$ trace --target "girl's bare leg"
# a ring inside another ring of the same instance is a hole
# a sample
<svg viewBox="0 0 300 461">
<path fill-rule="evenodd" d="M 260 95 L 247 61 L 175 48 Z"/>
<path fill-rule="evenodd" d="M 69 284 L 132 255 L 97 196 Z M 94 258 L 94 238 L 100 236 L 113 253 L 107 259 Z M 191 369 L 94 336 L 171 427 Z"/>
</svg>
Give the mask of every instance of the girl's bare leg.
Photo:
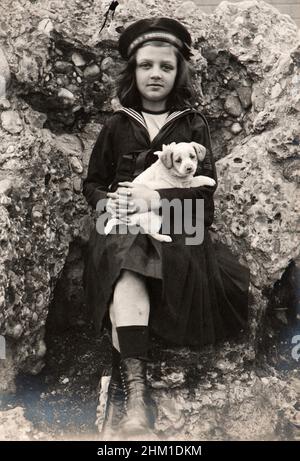
<svg viewBox="0 0 300 461">
<path fill-rule="evenodd" d="M 113 302 L 113 300 L 110 305 L 109 310 L 110 318 L 112 326 L 112 343 L 115 349 L 119 352 L 120 352 L 120 350 L 117 332 L 116 327 L 116 323 L 114 311 Z"/>
<path fill-rule="evenodd" d="M 121 379 L 121 387 L 126 397 L 125 414 L 122 419 L 122 430 L 125 437 L 148 434 L 153 428 L 155 417 L 155 405 L 150 396 L 147 381 L 148 326 L 150 309 L 150 301 L 144 277 L 136 273 L 130 271 L 124 270 L 116 284 L 112 301 L 110 305 L 110 316 L 112 324 L 112 340 L 114 348 L 120 352 L 119 372 Z"/>
<path fill-rule="evenodd" d="M 113 326 L 113 330 L 117 327 L 134 325 L 147 326 L 149 319 L 150 305 L 149 296 L 143 276 L 128 270 L 123 270 L 115 288 L 113 298 L 110 308 L 110 316 Z M 117 335 L 113 333 L 113 337 Z"/>
</svg>

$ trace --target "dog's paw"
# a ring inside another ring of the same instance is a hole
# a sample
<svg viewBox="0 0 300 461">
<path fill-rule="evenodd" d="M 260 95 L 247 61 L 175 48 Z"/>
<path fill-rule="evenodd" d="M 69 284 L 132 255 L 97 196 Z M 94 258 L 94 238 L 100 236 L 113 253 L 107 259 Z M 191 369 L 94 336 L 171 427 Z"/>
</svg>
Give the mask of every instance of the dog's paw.
<svg viewBox="0 0 300 461">
<path fill-rule="evenodd" d="M 200 175 L 192 178 L 192 180 L 191 187 L 210 186 L 215 186 L 216 184 L 215 180 L 207 176 Z"/>
</svg>

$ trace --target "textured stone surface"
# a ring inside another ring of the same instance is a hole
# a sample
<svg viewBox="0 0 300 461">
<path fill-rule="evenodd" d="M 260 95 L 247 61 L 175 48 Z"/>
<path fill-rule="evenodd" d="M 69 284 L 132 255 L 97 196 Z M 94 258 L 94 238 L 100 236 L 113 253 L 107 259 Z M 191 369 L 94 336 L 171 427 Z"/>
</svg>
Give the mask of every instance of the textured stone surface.
<svg viewBox="0 0 300 461">
<path fill-rule="evenodd" d="M 33 430 L 32 424 L 25 419 L 24 414 L 23 408 L 19 407 L 3 412 L 0 412 L 0 440 L 4 441 L 11 440 L 30 440 L 30 434 Z"/>
<path fill-rule="evenodd" d="M 232 248 L 238 251 L 243 244 L 243 252 L 251 271 L 252 279 L 256 286 L 262 288 L 271 284 L 282 275 L 291 258 L 297 257 L 299 250 L 299 229 L 298 224 L 300 196 L 298 183 L 290 175 L 288 179 L 284 173 L 284 161 L 274 161 L 274 155 L 268 151 L 268 145 L 273 133 L 263 133 L 259 135 L 251 137 L 244 143 L 234 148 L 230 154 L 218 162 L 218 174 L 222 179 L 218 191 L 218 206 L 217 213 L 218 219 L 215 224 L 219 236 Z M 282 135 L 285 131 L 284 124 L 280 130 Z"/>
<path fill-rule="evenodd" d="M 51 440 L 52 437 L 39 431 L 35 430 L 31 422 L 25 417 L 24 412 L 24 408 L 17 406 L 17 407 L 4 411 L 0 411 L 0 441 L 18 441 L 41 440 Z"/>
<path fill-rule="evenodd" d="M 295 369 L 290 380 L 284 379 L 277 373 L 269 369 L 268 372 L 259 373 L 247 362 L 251 354 L 244 344 L 232 346 L 226 342 L 220 349 L 207 350 L 201 353 L 184 350 L 171 350 L 157 351 L 156 362 L 150 368 L 148 377 L 152 387 L 151 391 L 158 408 L 158 415 L 155 426 L 155 435 L 149 436 L 151 440 L 247 440 L 282 440 L 292 438 L 299 439 L 298 421 L 300 413 L 296 408 L 299 397 L 299 372 Z M 97 414 L 97 423 L 100 433 L 102 428 L 109 377 L 104 374 L 101 381 Z M 114 435 L 113 440 L 124 440 L 125 437 L 121 430 Z"/>
<path fill-rule="evenodd" d="M 6 88 L 0 103 L 1 118 L 0 179 L 11 183 L 2 183 L 0 197 L 0 333 L 6 337 L 12 359 L 6 366 L 10 373 L 3 373 L 2 389 L 13 389 L 13 376 L 19 369 L 37 374 L 43 367 L 45 354 L 44 335 L 49 306 L 53 300 L 62 323 L 69 314 L 63 307 L 82 304 L 81 280 L 84 249 L 92 222 L 91 214 L 80 192 L 82 178 L 85 174 L 91 149 L 104 119 L 118 104 L 113 94 L 113 84 L 122 64 L 117 54 L 116 43 L 121 28 L 138 18 L 155 15 L 163 15 L 182 19 L 192 33 L 195 44 L 193 62 L 196 68 L 195 84 L 198 96 L 196 103 L 209 119 L 215 155 L 218 159 L 219 186 L 216 204 L 216 229 L 219 237 L 250 265 L 255 300 L 252 329 L 256 331 L 267 302 L 262 295 L 262 289 L 272 287 L 299 252 L 297 221 L 297 185 L 299 181 L 299 54 L 299 35 L 294 22 L 268 4 L 252 1 L 235 4 L 222 2 L 211 17 L 199 11 L 185 17 L 181 0 L 162 2 L 155 0 L 121 2 L 112 21 L 99 33 L 103 16 L 109 3 L 98 0 L 83 2 L 73 0 L 32 2 L 3 0 L 0 7 L 1 20 L 0 49 L 0 71 Z M 193 11 L 192 2 L 187 2 L 186 11 Z"/>
<path fill-rule="evenodd" d="M 16 134 L 21 132 L 23 128 L 21 119 L 18 113 L 19 112 L 7 110 L 9 111 L 4 112 L 1 114 L 1 118 L 2 128 L 8 132 L 12 134 Z"/>
</svg>

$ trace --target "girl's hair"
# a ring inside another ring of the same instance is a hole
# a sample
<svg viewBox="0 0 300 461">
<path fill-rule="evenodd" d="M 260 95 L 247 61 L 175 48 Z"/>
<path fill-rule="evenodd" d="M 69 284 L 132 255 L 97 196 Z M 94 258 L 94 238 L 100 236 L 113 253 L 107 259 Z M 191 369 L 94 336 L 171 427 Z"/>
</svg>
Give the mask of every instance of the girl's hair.
<svg viewBox="0 0 300 461">
<path fill-rule="evenodd" d="M 168 45 L 174 49 L 177 59 L 177 73 L 173 88 L 167 99 L 166 105 L 166 109 L 171 110 L 181 109 L 186 106 L 191 107 L 192 103 L 195 99 L 195 93 L 191 81 L 193 70 L 178 49 L 172 45 Z M 135 76 L 136 62 L 136 51 L 129 59 L 120 74 L 117 84 L 116 92 L 122 106 L 129 107 L 139 110 L 142 106 L 140 94 L 137 88 Z M 165 42 L 155 41 L 151 42 L 154 46 L 167 46 Z"/>
</svg>

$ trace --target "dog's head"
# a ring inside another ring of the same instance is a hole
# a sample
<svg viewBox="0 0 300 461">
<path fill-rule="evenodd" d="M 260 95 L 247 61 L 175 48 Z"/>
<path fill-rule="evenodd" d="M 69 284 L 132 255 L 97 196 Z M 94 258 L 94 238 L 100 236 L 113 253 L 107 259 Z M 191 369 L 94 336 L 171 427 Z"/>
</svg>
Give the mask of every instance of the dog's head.
<svg viewBox="0 0 300 461">
<path fill-rule="evenodd" d="M 162 151 L 155 152 L 163 164 L 167 169 L 172 169 L 172 174 L 182 177 L 191 177 L 195 174 L 197 167 L 198 161 L 202 161 L 206 154 L 206 148 L 202 145 L 198 143 L 194 142 L 187 143 L 183 142 L 177 144 L 174 142 L 168 145 L 163 145 Z"/>
</svg>

